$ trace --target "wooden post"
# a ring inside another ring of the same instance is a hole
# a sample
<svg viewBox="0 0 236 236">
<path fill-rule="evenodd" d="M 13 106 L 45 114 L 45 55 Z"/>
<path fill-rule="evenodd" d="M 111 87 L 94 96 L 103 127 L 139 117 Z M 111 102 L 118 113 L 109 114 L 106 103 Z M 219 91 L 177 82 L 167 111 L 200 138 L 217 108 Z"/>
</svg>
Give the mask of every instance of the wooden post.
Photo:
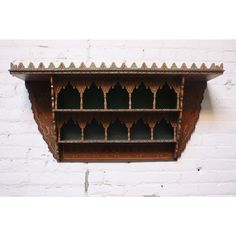
<svg viewBox="0 0 236 236">
<path fill-rule="evenodd" d="M 81 141 L 84 141 L 84 127 L 81 127 Z"/>
<path fill-rule="evenodd" d="M 109 140 L 108 139 L 108 135 L 107 132 L 108 128 L 106 126 L 105 128 L 105 141 Z"/>
<path fill-rule="evenodd" d="M 108 93 L 104 92 L 104 109 L 107 110 L 107 94 Z"/>
<path fill-rule="evenodd" d="M 80 110 L 83 110 L 83 91 L 81 91 L 80 94 Z"/>
<path fill-rule="evenodd" d="M 157 91 L 154 91 L 153 96 L 153 108 L 155 111 L 156 107 L 156 95 Z"/>
<path fill-rule="evenodd" d="M 131 136 L 130 132 L 131 128 L 129 126 L 128 129 L 128 141 L 131 141 Z"/>
<path fill-rule="evenodd" d="M 129 109 L 132 109 L 132 93 L 129 92 Z"/>
<path fill-rule="evenodd" d="M 151 140 L 155 139 L 153 137 L 153 133 L 154 129 L 155 128 L 151 127 Z"/>
</svg>

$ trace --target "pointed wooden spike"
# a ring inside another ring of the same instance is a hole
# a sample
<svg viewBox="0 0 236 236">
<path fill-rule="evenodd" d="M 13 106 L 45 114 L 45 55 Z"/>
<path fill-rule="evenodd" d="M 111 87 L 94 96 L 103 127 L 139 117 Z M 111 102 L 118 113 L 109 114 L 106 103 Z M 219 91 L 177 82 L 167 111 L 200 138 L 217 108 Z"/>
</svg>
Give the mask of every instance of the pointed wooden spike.
<svg viewBox="0 0 236 236">
<path fill-rule="evenodd" d="M 48 67 L 49 70 L 51 70 L 55 69 L 55 65 L 51 62 Z"/>
<path fill-rule="evenodd" d="M 87 69 L 86 68 L 86 66 L 84 62 L 82 62 L 79 68 L 81 70 Z"/>
<path fill-rule="evenodd" d="M 187 70 L 188 68 L 186 64 L 187 63 L 183 63 L 181 66 L 182 71 L 183 70 Z"/>
<path fill-rule="evenodd" d="M 63 70 L 66 68 L 63 62 L 62 61 L 58 67 L 58 69 Z"/>
<path fill-rule="evenodd" d="M 161 67 L 162 70 L 167 70 L 168 68 L 166 64 L 167 63 L 163 63 Z"/>
<path fill-rule="evenodd" d="M 107 69 L 107 68 L 104 62 L 102 62 L 100 66 L 100 69 Z"/>
<path fill-rule="evenodd" d="M 192 70 L 197 70 L 198 69 L 195 63 L 193 63 L 191 67 Z"/>
<path fill-rule="evenodd" d="M 13 63 L 10 63 L 10 69 L 12 70 L 17 69 L 17 65 L 16 67 Z"/>
<path fill-rule="evenodd" d="M 210 67 L 211 70 L 215 70 L 216 68 L 216 67 L 215 63 L 212 63 Z"/>
<path fill-rule="evenodd" d="M 17 68 L 17 69 L 22 70 L 26 69 L 25 68 L 23 64 L 24 63 L 19 63 L 18 67 Z"/>
<path fill-rule="evenodd" d="M 130 68 L 131 69 L 138 69 L 138 68 L 135 62 L 133 63 L 132 64 Z"/>
<path fill-rule="evenodd" d="M 216 65 L 215 68 L 216 70 L 220 70 L 220 66 L 218 65 Z"/>
<path fill-rule="evenodd" d="M 127 67 L 125 63 L 126 62 L 123 62 L 120 68 L 123 69 L 127 69 Z"/>
<path fill-rule="evenodd" d="M 96 70 L 97 68 L 94 62 L 92 62 L 89 68 L 91 70 Z"/>
<path fill-rule="evenodd" d="M 145 62 L 143 62 L 141 66 L 141 69 L 146 70 L 148 68 Z"/>
<path fill-rule="evenodd" d="M 30 70 L 35 69 L 35 67 L 33 63 L 31 61 L 28 66 L 29 71 Z"/>
<path fill-rule="evenodd" d="M 205 64 L 206 63 L 202 63 L 202 65 L 200 67 L 201 70 L 206 70 L 207 68 Z"/>
<path fill-rule="evenodd" d="M 151 67 L 152 70 L 157 70 L 158 68 L 156 64 L 157 63 L 153 63 Z"/>
<path fill-rule="evenodd" d="M 44 64 L 41 62 L 40 61 L 38 68 L 40 70 L 44 70 L 45 68 Z"/>
<path fill-rule="evenodd" d="M 117 67 L 115 63 L 113 61 L 110 67 L 110 69 L 117 69 Z"/>
<path fill-rule="evenodd" d="M 220 69 L 223 70 L 224 70 L 223 63 L 220 64 Z"/>
<path fill-rule="evenodd" d="M 173 63 L 171 67 L 172 70 L 175 70 L 179 68 L 177 66 L 176 63 Z"/>
<path fill-rule="evenodd" d="M 76 67 L 74 63 L 72 62 L 71 62 L 68 68 L 70 70 L 76 69 Z"/>
</svg>

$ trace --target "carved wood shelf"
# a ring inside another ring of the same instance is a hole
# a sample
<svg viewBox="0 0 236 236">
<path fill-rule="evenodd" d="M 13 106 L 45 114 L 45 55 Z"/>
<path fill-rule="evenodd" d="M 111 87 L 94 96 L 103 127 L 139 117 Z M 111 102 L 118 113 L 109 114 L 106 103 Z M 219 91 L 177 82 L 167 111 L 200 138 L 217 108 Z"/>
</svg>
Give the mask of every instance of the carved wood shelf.
<svg viewBox="0 0 236 236">
<path fill-rule="evenodd" d="M 154 62 L 150 68 L 144 63 L 138 68 L 134 62 L 130 68 L 123 63 L 119 68 L 113 62 L 109 68 L 103 63 L 98 67 L 93 63 L 87 68 L 83 62 L 78 68 L 72 63 L 68 68 L 62 63 L 56 68 L 52 62 L 47 68 L 41 62 L 37 68 L 31 62 L 27 68 L 21 63 L 17 65 L 11 64 L 10 73 L 15 76 L 24 80 L 29 93 L 35 120 L 42 135 L 54 157 L 59 161 L 79 161 L 83 162 L 118 161 L 164 161 L 177 160 L 181 155 L 194 129 L 199 116 L 203 96 L 208 80 L 212 79 L 224 72 L 222 63 L 220 66 L 212 64 L 208 69 L 204 63 L 199 68 L 193 63 L 189 69 L 184 62 L 179 69 L 174 62 L 169 69 L 165 63 L 159 68 Z"/>
</svg>

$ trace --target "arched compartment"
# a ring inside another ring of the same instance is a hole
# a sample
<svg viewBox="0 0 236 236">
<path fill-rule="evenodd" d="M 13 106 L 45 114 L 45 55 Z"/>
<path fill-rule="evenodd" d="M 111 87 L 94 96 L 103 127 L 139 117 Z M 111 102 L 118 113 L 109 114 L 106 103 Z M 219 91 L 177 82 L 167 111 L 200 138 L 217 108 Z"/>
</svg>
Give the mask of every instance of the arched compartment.
<svg viewBox="0 0 236 236">
<path fill-rule="evenodd" d="M 156 97 L 156 109 L 176 109 L 177 107 L 177 95 L 174 90 L 174 89 L 170 87 L 166 82 L 162 88 L 158 90 Z"/>
<path fill-rule="evenodd" d="M 135 109 L 152 109 L 153 107 L 153 94 L 149 88 L 146 88 L 144 84 L 142 83 L 141 83 L 138 88 L 135 88 L 132 94 L 132 108 Z"/>
<path fill-rule="evenodd" d="M 104 140 L 105 138 L 105 130 L 102 124 L 96 120 L 94 119 L 91 121 L 92 122 L 87 124 L 84 130 L 84 139 L 87 140 Z"/>
<path fill-rule="evenodd" d="M 76 88 L 73 88 L 73 87 L 69 82 L 66 87 L 61 89 L 61 90 L 58 95 L 58 100 L 57 105 L 59 109 L 80 109 L 80 94 Z"/>
<path fill-rule="evenodd" d="M 168 122 L 164 119 L 163 119 L 158 123 L 156 123 L 156 124 L 153 131 L 153 138 L 156 140 L 173 140 L 174 138 L 174 129 L 170 123 L 166 123 Z"/>
<path fill-rule="evenodd" d="M 116 122 L 110 124 L 107 131 L 108 133 L 108 140 L 128 140 L 128 130 L 126 126 L 118 120 L 114 121 Z"/>
<path fill-rule="evenodd" d="M 149 126 L 145 123 L 144 122 L 141 118 L 140 121 L 139 119 L 136 123 L 135 122 L 131 128 L 130 133 L 131 131 L 131 140 L 150 140 L 151 136 L 151 130 Z"/>
<path fill-rule="evenodd" d="M 129 95 L 126 89 L 121 87 L 122 86 L 118 83 L 117 83 L 114 88 L 111 88 L 108 93 L 107 96 L 107 108 L 110 109 L 128 109 L 129 107 Z"/>
<path fill-rule="evenodd" d="M 75 123 L 74 122 L 71 118 L 67 123 L 64 123 L 60 130 L 60 140 L 66 141 L 67 140 L 80 140 L 81 138 L 81 129 L 79 125 Z"/>
<path fill-rule="evenodd" d="M 86 109 L 104 109 L 104 95 L 102 89 L 97 87 L 97 86 L 94 82 L 90 87 L 85 89 L 83 96 L 83 108 Z"/>
</svg>

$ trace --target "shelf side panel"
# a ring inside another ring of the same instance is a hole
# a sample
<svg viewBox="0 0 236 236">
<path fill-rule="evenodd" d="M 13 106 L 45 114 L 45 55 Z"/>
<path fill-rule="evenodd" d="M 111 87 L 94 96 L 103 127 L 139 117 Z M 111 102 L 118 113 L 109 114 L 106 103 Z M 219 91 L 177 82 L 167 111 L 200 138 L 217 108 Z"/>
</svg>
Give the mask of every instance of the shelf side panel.
<svg viewBox="0 0 236 236">
<path fill-rule="evenodd" d="M 201 104 L 203 99 L 204 93 L 205 90 L 207 86 L 207 82 L 205 81 L 194 82 L 192 81 L 186 80 L 184 87 L 183 109 L 182 117 L 180 134 L 179 141 L 179 147 L 177 151 L 177 157 L 180 157 L 186 146 L 186 145 L 194 131 L 197 121 L 198 121 L 201 108 Z"/>
<path fill-rule="evenodd" d="M 56 138 L 53 125 L 53 118 L 51 104 L 51 98 L 50 81 L 47 81 L 43 82 L 26 82 L 25 85 L 29 93 L 29 97 L 31 102 L 33 114 L 39 130 L 47 144 L 49 149 L 52 153 L 54 157 L 58 160 L 59 156 L 57 150 L 57 145 Z"/>
</svg>

